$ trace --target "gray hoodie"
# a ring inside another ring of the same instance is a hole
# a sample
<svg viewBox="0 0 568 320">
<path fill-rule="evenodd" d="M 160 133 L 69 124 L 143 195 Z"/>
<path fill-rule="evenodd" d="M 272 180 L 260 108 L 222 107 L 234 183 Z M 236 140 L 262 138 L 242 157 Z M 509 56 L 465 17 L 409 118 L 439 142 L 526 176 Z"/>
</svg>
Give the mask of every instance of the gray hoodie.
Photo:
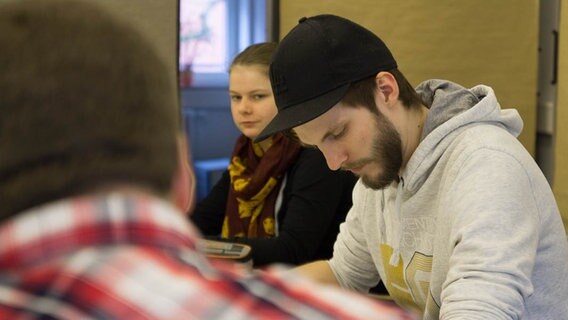
<svg viewBox="0 0 568 320">
<path fill-rule="evenodd" d="M 427 319 L 568 319 L 568 243 L 555 199 L 547 181 L 531 156 L 516 138 L 522 129 L 522 120 L 515 109 L 501 109 L 492 88 L 481 85 L 468 89 L 447 81 L 429 79 L 416 89 L 430 109 L 419 144 L 402 173 L 401 182 L 378 191 L 367 188 L 359 181 L 353 191 L 353 206 L 340 230 L 334 249 L 334 255 L 329 264 L 341 285 L 365 292 L 382 279 L 390 294 L 399 304 L 420 310 Z"/>
</svg>

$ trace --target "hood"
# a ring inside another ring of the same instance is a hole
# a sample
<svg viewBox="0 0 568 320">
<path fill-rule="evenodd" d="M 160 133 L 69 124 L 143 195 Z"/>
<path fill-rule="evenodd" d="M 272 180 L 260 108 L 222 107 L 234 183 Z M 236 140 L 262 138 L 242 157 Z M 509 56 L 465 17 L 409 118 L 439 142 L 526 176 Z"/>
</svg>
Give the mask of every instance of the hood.
<svg viewBox="0 0 568 320">
<path fill-rule="evenodd" d="M 432 166 L 436 163 L 448 146 L 462 130 L 471 125 L 484 123 L 500 126 L 516 137 L 521 133 L 523 126 L 522 120 L 516 109 L 501 109 L 494 92 L 492 88 L 484 85 L 480 85 L 467 89 L 457 84 L 443 80 L 429 80 L 420 84 L 416 89 L 419 95 L 429 108 L 430 111 L 425 123 L 421 138 L 421 142 L 411 157 L 403 174 L 406 189 L 412 192 L 421 186 Z"/>
</svg>

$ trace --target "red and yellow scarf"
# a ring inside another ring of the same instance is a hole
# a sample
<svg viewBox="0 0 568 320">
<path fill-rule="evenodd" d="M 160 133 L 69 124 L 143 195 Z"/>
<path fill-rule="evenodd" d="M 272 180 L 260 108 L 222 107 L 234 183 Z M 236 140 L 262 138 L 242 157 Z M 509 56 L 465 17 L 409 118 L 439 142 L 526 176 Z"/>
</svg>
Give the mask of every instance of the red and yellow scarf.
<svg viewBox="0 0 568 320">
<path fill-rule="evenodd" d="M 264 153 L 260 146 L 243 135 L 238 138 L 229 164 L 230 186 L 221 236 L 225 238 L 236 237 L 273 237 L 275 233 L 275 204 L 281 184 L 287 170 L 296 159 L 302 147 L 280 134 L 276 134 L 269 149 Z"/>
</svg>

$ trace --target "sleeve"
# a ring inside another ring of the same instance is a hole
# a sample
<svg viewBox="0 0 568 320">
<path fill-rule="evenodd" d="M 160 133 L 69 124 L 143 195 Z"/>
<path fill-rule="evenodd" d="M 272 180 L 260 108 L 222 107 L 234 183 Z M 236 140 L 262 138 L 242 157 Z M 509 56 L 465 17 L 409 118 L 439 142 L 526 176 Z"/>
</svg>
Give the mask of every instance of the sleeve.
<svg viewBox="0 0 568 320">
<path fill-rule="evenodd" d="M 458 172 L 451 187 L 452 191 L 446 199 L 448 214 L 454 217 L 450 227 L 450 247 L 449 270 L 442 289 L 441 300 L 440 319 L 518 319 L 523 317 L 524 303 L 532 293 L 531 276 L 535 261 L 538 242 L 539 214 L 532 182 L 523 164 L 508 153 L 497 150 L 481 149 L 474 152 L 454 170 Z"/>
<path fill-rule="evenodd" d="M 373 208 L 366 208 L 367 202 L 365 198 L 367 195 L 362 181 L 358 181 L 353 191 L 353 206 L 349 212 L 345 222 L 341 225 L 339 234 L 334 246 L 334 253 L 332 259 L 330 259 L 329 264 L 341 287 L 347 288 L 366 293 L 380 281 L 380 277 L 370 253 L 367 235 L 369 231 L 366 227 L 365 223 L 367 222 L 365 218 L 366 210 L 372 210 L 371 214 L 378 215 L 379 213 Z"/>
<path fill-rule="evenodd" d="M 222 225 L 225 214 L 227 200 L 230 184 L 230 179 L 228 170 L 226 170 L 207 196 L 196 204 L 195 208 L 190 216 L 191 220 L 204 235 L 209 236 L 216 236 L 221 233 Z"/>
<path fill-rule="evenodd" d="M 304 149 L 295 163 L 288 172 L 287 183 L 285 187 L 283 204 L 279 214 L 284 218 L 279 223 L 279 235 L 273 238 L 238 239 L 237 241 L 249 244 L 253 250 L 253 260 L 256 267 L 276 262 L 296 265 L 314 260 L 316 253 L 338 217 L 343 221 L 346 213 L 351 205 L 351 192 L 356 179 L 350 172 L 332 171 L 328 168 L 322 153 L 317 150 Z M 330 251 L 338 231 L 336 229 L 329 244 Z M 345 193 L 349 204 L 345 205 Z"/>
</svg>

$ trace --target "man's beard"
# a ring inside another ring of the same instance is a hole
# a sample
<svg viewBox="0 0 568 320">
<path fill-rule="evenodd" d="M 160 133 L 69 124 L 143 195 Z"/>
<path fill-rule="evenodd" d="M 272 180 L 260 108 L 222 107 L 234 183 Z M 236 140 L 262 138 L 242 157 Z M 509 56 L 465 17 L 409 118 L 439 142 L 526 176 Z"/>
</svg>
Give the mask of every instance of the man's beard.
<svg viewBox="0 0 568 320">
<path fill-rule="evenodd" d="M 370 157 L 362 159 L 353 164 L 350 164 L 350 167 L 359 167 L 368 164 L 375 164 L 383 171 L 373 176 L 363 175 L 361 177 L 362 182 L 368 187 L 375 190 L 383 189 L 387 187 L 394 181 L 400 180 L 398 175 L 402 164 L 402 145 L 400 135 L 396 130 L 391 122 L 381 114 L 375 116 L 374 114 L 376 133 L 373 139 L 373 143 Z"/>
</svg>

